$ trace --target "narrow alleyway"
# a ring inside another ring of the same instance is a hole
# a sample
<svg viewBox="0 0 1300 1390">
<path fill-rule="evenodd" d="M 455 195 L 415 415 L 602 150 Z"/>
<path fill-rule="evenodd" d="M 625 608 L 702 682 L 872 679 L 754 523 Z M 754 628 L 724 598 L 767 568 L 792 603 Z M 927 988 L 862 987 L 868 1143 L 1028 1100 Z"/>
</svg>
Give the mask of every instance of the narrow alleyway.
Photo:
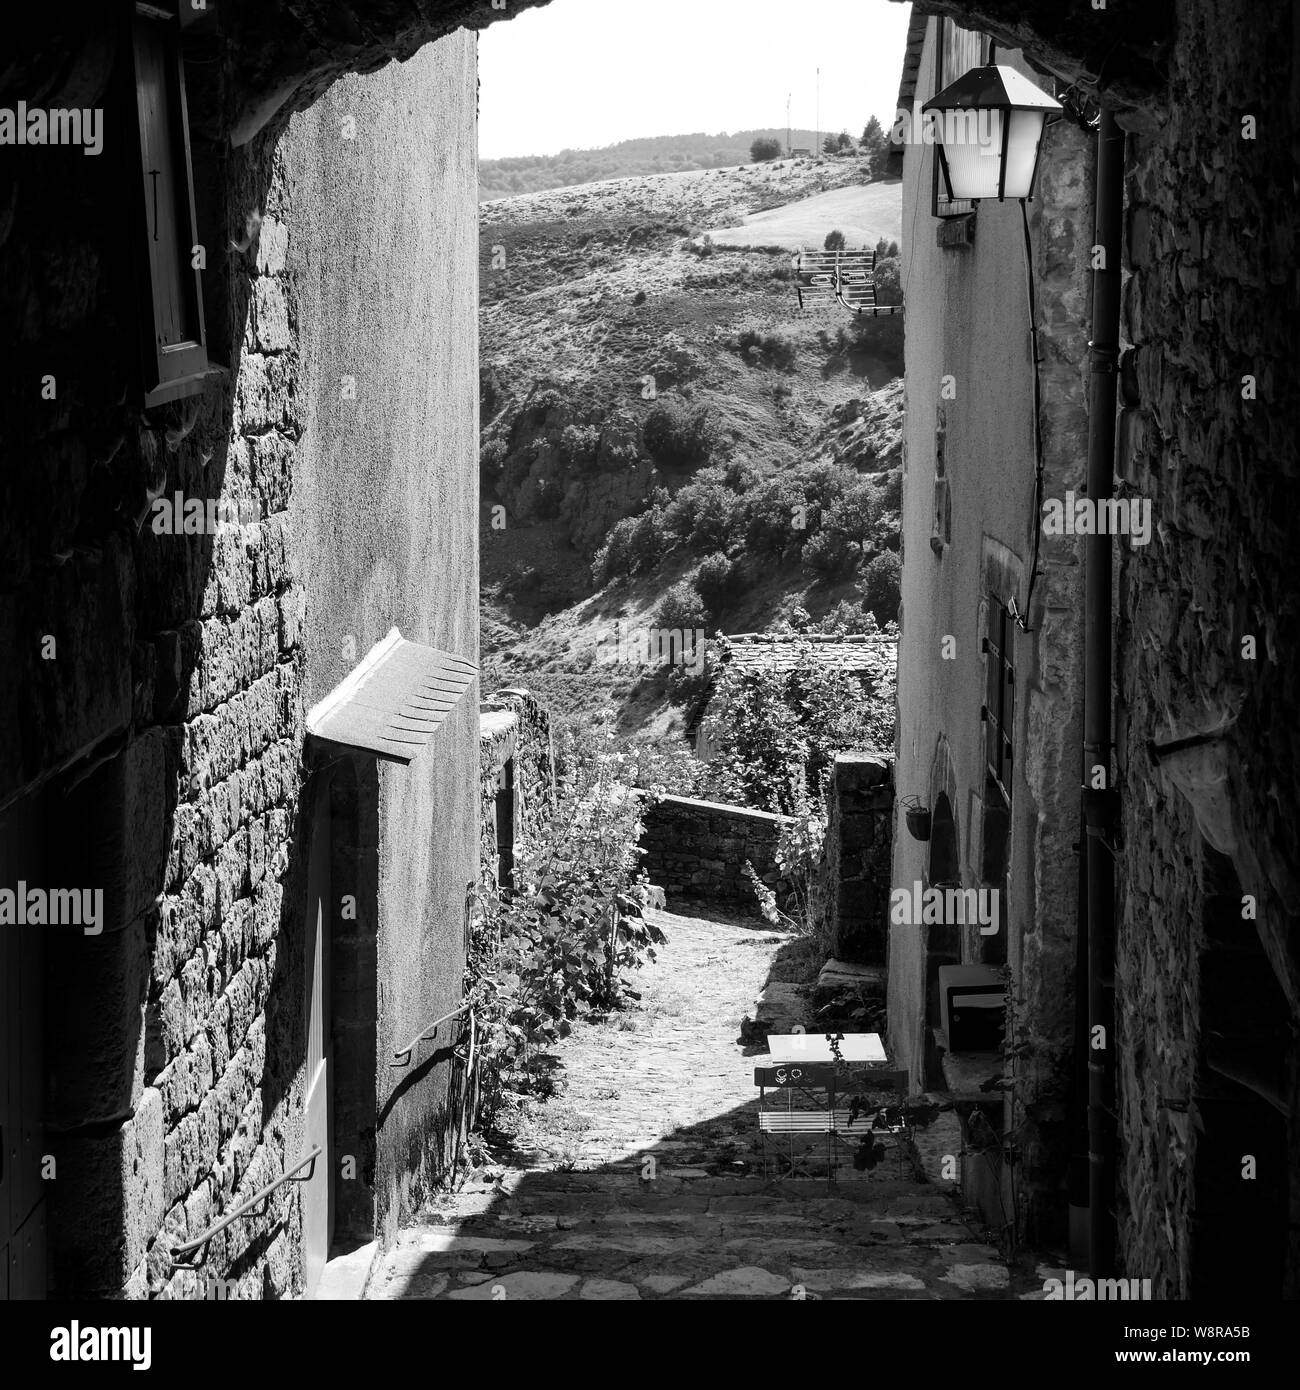
<svg viewBox="0 0 1300 1390">
<path fill-rule="evenodd" d="M 588 1299 L 847 1297 L 896 1299 L 1013 1298 L 1042 1284 L 1016 1277 L 966 1220 L 948 1186 L 926 1181 L 890 1150 L 871 1173 L 843 1167 L 833 1188 L 822 1177 L 767 1181 L 761 1174 L 753 1068 L 766 1049 L 737 1042 L 741 1023 L 767 979 L 789 978 L 801 948 L 787 937 L 758 927 L 662 914 L 656 916 L 669 938 L 655 965 L 641 973 L 642 1004 L 609 1022 L 581 1026 L 562 1046 L 561 1093 L 532 1107 L 517 1168 L 487 1170 L 486 1178 L 432 1204 L 374 1272 L 368 1296 L 379 1299 L 583 1298 Z"/>
</svg>

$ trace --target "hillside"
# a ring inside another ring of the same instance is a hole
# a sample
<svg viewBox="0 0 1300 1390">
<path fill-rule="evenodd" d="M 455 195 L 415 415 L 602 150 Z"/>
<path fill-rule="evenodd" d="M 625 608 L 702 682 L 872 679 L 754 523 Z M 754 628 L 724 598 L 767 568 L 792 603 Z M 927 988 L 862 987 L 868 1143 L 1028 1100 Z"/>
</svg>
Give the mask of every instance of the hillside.
<svg viewBox="0 0 1300 1390">
<path fill-rule="evenodd" d="M 480 200 L 496 199 L 601 181 L 749 164 L 751 143 L 758 138 L 774 138 L 786 149 L 785 127 L 710 134 L 703 133 L 631 139 L 598 149 L 584 150 L 565 149 L 554 155 L 513 157 L 479 160 Z M 790 131 L 790 146 L 816 150 L 821 142 L 816 131 L 795 129 Z"/>
<path fill-rule="evenodd" d="M 597 664 L 595 641 L 617 619 L 650 627 L 667 590 L 685 581 L 708 631 L 752 630 L 801 607 L 815 617 L 850 603 L 858 626 L 870 622 L 855 584 L 870 557 L 896 548 L 901 454 L 902 317 L 856 321 L 841 310 L 799 311 L 789 251 L 803 236 L 817 247 L 832 228 L 850 231 L 849 245 L 897 239 L 901 206 L 897 182 L 866 184 L 854 161 L 805 161 L 612 181 L 485 203 L 481 208 L 482 650 L 485 683 L 527 683 L 562 711 L 613 707 L 624 731 L 680 728 L 685 711 L 669 705 L 664 678 Z"/>
</svg>

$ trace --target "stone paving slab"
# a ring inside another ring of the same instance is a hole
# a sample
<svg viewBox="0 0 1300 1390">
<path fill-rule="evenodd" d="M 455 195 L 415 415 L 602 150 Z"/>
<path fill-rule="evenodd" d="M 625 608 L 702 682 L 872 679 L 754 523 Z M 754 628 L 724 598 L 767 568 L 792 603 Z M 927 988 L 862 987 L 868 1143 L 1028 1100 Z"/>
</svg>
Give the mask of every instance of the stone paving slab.
<svg viewBox="0 0 1300 1390">
<path fill-rule="evenodd" d="M 823 1176 L 773 1181 L 761 1175 L 752 1071 L 759 1048 L 737 1042 L 741 1022 L 769 978 L 788 978 L 777 952 L 793 949 L 786 938 L 742 926 L 661 914 L 655 916 L 669 939 L 643 975 L 641 1006 L 608 1023 L 583 1023 L 559 1047 L 565 1087 L 531 1113 L 520 1146 L 535 1155 L 529 1165 L 486 1171 L 456 1194 L 440 1193 L 379 1263 L 366 1296 L 377 1299 L 602 1301 L 780 1299 L 1020 1299 L 1041 1291 L 1041 1278 L 1012 1271 L 959 1208 L 950 1183 L 925 1180 L 952 1132 L 921 1136 L 927 1159 L 898 1171 L 891 1154 L 869 1173 L 841 1167 L 833 1184 Z"/>
</svg>

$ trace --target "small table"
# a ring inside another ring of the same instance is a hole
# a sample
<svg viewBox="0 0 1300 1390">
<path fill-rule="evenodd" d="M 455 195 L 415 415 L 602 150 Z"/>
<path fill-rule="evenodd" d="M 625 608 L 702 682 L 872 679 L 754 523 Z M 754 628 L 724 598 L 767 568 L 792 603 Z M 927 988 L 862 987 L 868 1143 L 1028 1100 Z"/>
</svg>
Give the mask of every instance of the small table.
<svg viewBox="0 0 1300 1390">
<path fill-rule="evenodd" d="M 824 1034 L 810 1032 L 767 1036 L 767 1041 L 771 1063 L 819 1062 L 828 1063 L 835 1060 L 829 1040 Z M 840 1055 L 844 1062 L 862 1064 L 883 1064 L 888 1060 L 879 1033 L 845 1033 L 839 1042 Z"/>
<path fill-rule="evenodd" d="M 755 1082 L 759 1088 L 759 1120 L 765 1177 L 769 1168 L 769 1139 L 785 1142 L 782 1157 L 787 1177 L 812 1177 L 807 1161 L 813 1147 L 809 1145 L 802 1154 L 796 1150 L 795 1135 L 825 1135 L 828 1182 L 835 1183 L 837 1145 L 876 1134 L 875 1122 L 867 1113 L 856 1119 L 856 1100 L 852 1109 L 841 1108 L 837 1095 L 842 1075 L 837 1077 L 836 1057 L 826 1033 L 811 1032 L 768 1036 L 769 1057 L 755 1068 Z M 845 1033 L 838 1038 L 839 1057 L 849 1071 L 861 1078 L 878 1071 L 883 1089 L 906 1088 L 905 1073 L 886 1071 L 887 1055 L 879 1033 Z M 774 1108 L 768 1101 L 769 1087 L 780 1098 Z"/>
</svg>

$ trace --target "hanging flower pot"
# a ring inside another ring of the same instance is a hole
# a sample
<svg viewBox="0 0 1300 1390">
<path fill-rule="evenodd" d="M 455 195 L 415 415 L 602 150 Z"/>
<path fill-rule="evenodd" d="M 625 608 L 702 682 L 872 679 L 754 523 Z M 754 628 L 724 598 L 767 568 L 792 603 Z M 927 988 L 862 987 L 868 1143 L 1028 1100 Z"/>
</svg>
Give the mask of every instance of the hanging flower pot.
<svg viewBox="0 0 1300 1390">
<path fill-rule="evenodd" d="M 923 805 L 915 798 L 909 798 L 903 802 L 905 820 L 909 833 L 918 841 L 929 841 L 931 833 L 932 812 L 930 808 Z"/>
</svg>

